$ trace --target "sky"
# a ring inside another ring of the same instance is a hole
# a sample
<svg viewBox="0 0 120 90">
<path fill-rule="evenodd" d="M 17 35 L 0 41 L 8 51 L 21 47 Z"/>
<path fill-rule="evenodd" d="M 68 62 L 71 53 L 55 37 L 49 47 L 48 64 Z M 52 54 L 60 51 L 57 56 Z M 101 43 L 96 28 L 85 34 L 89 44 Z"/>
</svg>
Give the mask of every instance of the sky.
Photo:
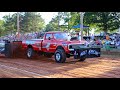
<svg viewBox="0 0 120 90">
<path fill-rule="evenodd" d="M 40 13 L 42 18 L 45 20 L 45 24 L 48 24 L 51 19 L 56 15 L 59 13 L 57 12 L 37 12 Z M 0 12 L 0 19 L 4 19 L 2 17 L 5 15 L 9 15 L 10 14 L 11 15 L 17 12 Z"/>
</svg>

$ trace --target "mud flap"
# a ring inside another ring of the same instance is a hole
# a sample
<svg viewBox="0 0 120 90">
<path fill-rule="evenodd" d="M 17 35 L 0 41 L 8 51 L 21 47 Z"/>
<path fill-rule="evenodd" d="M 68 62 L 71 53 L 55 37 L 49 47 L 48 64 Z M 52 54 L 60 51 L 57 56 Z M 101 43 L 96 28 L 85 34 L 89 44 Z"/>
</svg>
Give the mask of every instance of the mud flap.
<svg viewBox="0 0 120 90">
<path fill-rule="evenodd" d="M 101 53 L 101 49 L 99 48 L 80 48 L 78 49 L 74 49 L 74 59 L 87 58 L 91 58 L 100 57 Z"/>
</svg>

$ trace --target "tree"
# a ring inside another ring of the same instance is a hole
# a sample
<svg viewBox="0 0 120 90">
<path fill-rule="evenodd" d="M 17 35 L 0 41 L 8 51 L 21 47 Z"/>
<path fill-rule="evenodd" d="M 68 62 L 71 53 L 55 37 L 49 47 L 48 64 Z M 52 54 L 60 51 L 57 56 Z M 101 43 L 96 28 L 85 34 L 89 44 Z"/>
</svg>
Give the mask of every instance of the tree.
<svg viewBox="0 0 120 90">
<path fill-rule="evenodd" d="M 19 22 L 20 26 L 19 24 L 20 28 L 20 32 L 34 32 L 39 31 L 44 28 L 44 23 L 45 25 L 44 19 L 42 19 L 41 15 L 39 13 L 35 12 L 19 12 Z M 3 17 L 4 21 L 4 25 L 3 23 L 4 29 L 5 27 L 4 33 L 8 34 L 9 32 L 9 34 L 12 33 L 10 34 L 18 32 L 17 31 L 17 13 L 12 14 L 14 15 L 6 15 Z"/>
<path fill-rule="evenodd" d="M 65 22 L 63 23 L 65 24 L 61 25 L 61 29 L 64 30 L 64 29 L 70 31 L 74 25 L 78 25 L 79 21 L 79 16 L 78 12 L 60 12 L 60 17 L 61 19 L 60 20 Z"/>
<path fill-rule="evenodd" d="M 62 14 L 62 18 L 64 21 L 64 25 L 62 25 L 63 27 L 61 28 L 68 29 L 69 32 L 70 28 L 70 12 L 63 12 Z"/>
<path fill-rule="evenodd" d="M 4 22 L 5 31 L 7 33 L 11 33 L 12 35 L 12 32 L 16 31 L 15 24 L 16 26 L 15 17 L 15 13 L 14 15 L 10 16 L 12 15 L 7 15 L 3 17 L 4 19 L 5 24 Z"/>
<path fill-rule="evenodd" d="M 55 17 L 51 19 L 51 20 L 46 26 L 45 31 L 58 31 L 59 30 L 58 23 L 58 15 L 55 16 Z M 60 30 L 61 30 L 61 29 L 60 28 Z"/>
<path fill-rule="evenodd" d="M 58 12 L 60 13 L 53 18 L 52 19 L 49 23 L 51 25 L 47 25 L 46 27 L 48 32 L 48 28 L 52 27 L 53 30 L 51 31 L 56 31 L 57 30 L 58 32 L 59 28 L 59 26 L 61 31 L 68 30 L 69 31 L 74 28 L 71 28 L 75 25 L 78 25 L 79 24 L 79 20 L 80 16 L 78 12 Z M 60 23 L 61 21 L 65 22 L 63 24 L 58 26 L 58 22 Z M 49 32 L 51 30 L 50 28 Z M 77 30 L 76 28 L 75 30 Z M 58 20 L 59 20 L 60 21 L 58 21 Z M 79 30 L 79 29 L 78 28 L 78 30 Z"/>
<path fill-rule="evenodd" d="M 44 19 L 41 18 L 41 15 L 36 12 L 25 12 L 24 14 L 22 13 L 24 15 L 21 15 L 21 19 L 22 18 L 20 23 L 21 29 L 22 31 L 27 32 L 35 32 L 40 30 L 44 28 L 44 23 L 45 25 Z"/>
<path fill-rule="evenodd" d="M 0 36 L 4 35 L 4 29 L 5 31 L 4 25 L 4 21 L 2 20 L 0 20 Z"/>
<path fill-rule="evenodd" d="M 55 30 L 52 24 L 51 25 L 50 23 L 46 25 L 46 29 L 45 30 L 46 32 L 51 31 L 55 31 Z"/>
<path fill-rule="evenodd" d="M 112 31 L 119 28 L 120 24 L 119 15 L 119 13 L 115 12 L 86 12 L 85 15 L 85 19 L 84 17 L 85 23 L 90 25 L 91 24 L 99 28 L 98 29 L 98 30 L 103 31 L 106 33 L 109 31 Z"/>
</svg>

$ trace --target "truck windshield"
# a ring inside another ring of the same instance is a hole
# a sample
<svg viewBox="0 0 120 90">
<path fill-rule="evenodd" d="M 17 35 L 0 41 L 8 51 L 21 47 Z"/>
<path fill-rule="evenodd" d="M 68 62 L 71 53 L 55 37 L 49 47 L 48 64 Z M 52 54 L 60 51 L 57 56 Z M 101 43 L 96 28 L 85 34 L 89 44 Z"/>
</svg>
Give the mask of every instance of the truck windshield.
<svg viewBox="0 0 120 90">
<path fill-rule="evenodd" d="M 69 36 L 69 34 L 67 33 L 57 33 L 53 34 L 55 39 L 60 40 L 68 40 Z"/>
</svg>

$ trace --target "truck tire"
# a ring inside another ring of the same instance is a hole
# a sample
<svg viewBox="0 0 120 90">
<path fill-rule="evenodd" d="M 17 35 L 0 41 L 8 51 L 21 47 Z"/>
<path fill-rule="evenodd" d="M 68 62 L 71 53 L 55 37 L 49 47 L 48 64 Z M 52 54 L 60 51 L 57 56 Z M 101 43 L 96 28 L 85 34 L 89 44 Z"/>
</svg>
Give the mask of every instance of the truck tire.
<svg viewBox="0 0 120 90">
<path fill-rule="evenodd" d="M 65 51 L 61 49 L 57 49 L 54 55 L 55 61 L 58 63 L 64 63 L 66 60 L 66 55 Z"/>
<path fill-rule="evenodd" d="M 79 61 L 83 61 L 87 58 L 80 58 Z"/>
<path fill-rule="evenodd" d="M 32 48 L 28 48 L 27 51 L 27 58 L 29 58 L 29 59 L 33 58 L 34 54 L 34 50 Z"/>
</svg>

